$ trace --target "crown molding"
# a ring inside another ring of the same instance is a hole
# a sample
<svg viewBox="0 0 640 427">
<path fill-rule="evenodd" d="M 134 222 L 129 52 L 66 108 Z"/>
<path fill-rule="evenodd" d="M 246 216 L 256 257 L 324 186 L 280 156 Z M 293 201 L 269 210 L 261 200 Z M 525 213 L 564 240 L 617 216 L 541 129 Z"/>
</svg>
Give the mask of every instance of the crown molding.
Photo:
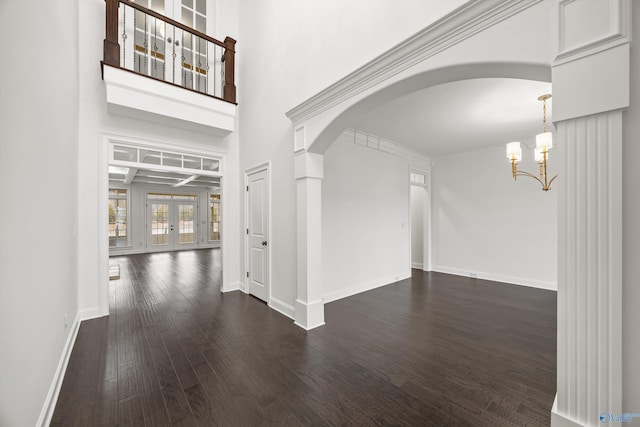
<svg viewBox="0 0 640 427">
<path fill-rule="evenodd" d="M 394 76 L 416 64 L 526 9 L 543 0 L 471 0 L 417 33 L 346 76 L 287 112 L 286 116 L 295 124 L 313 117 L 342 102 Z"/>
</svg>

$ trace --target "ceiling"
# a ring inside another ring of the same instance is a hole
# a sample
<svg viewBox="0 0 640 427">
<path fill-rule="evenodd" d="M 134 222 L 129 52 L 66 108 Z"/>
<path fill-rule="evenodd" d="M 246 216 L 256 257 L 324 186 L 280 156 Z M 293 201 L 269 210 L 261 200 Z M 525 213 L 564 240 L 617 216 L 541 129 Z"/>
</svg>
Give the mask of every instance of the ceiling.
<svg viewBox="0 0 640 427">
<path fill-rule="evenodd" d="M 161 185 L 174 188 L 207 188 L 212 190 L 216 190 L 220 189 L 220 177 L 198 175 L 188 171 L 182 172 L 166 171 L 150 169 L 133 168 L 114 166 L 109 166 L 109 180 L 111 184 L 124 184 L 139 183 Z"/>
<path fill-rule="evenodd" d="M 393 141 L 430 157 L 440 157 L 465 152 L 504 147 L 507 142 L 519 141 L 530 148 L 535 147 L 535 134 L 542 132 L 542 102 L 537 100 L 540 95 L 551 92 L 551 83 L 526 80 L 498 78 L 486 78 L 458 81 L 435 86 L 411 93 L 375 108 L 351 123 L 350 127 Z M 189 187 L 209 188 L 215 190 L 220 188 L 220 178 L 198 174 L 194 169 L 181 171 L 177 167 L 170 171 L 158 169 L 159 161 L 153 159 L 154 154 L 157 158 L 160 154 L 143 149 L 145 156 L 141 161 L 150 163 L 148 167 L 134 168 L 109 166 L 109 182 L 123 184 L 138 183 L 164 185 L 172 188 Z M 548 102 L 547 118 L 551 131 L 551 112 L 552 102 Z M 126 146 L 120 156 L 134 155 Z M 200 158 L 185 156 L 184 161 L 195 159 L 198 164 Z M 132 160 L 127 157 L 119 160 Z"/>
<path fill-rule="evenodd" d="M 526 80 L 501 78 L 485 78 L 452 82 L 427 88 L 396 99 L 378 107 L 351 123 L 351 127 L 395 142 L 431 157 L 440 157 L 463 152 L 502 147 L 508 142 L 519 141 L 531 148 L 535 147 L 535 134 L 542 132 L 542 102 L 536 99 L 542 94 L 551 93 L 551 83 Z M 547 101 L 547 120 L 551 131 L 551 102 Z"/>
<path fill-rule="evenodd" d="M 212 190 L 220 190 L 220 160 L 210 156 L 169 151 L 159 148 L 148 148 L 117 143 L 113 145 L 111 156 L 113 161 L 108 170 L 110 184 L 130 184 L 135 183 L 161 185 L 170 188 L 181 188 L 185 187 L 194 188 L 206 188 Z"/>
</svg>

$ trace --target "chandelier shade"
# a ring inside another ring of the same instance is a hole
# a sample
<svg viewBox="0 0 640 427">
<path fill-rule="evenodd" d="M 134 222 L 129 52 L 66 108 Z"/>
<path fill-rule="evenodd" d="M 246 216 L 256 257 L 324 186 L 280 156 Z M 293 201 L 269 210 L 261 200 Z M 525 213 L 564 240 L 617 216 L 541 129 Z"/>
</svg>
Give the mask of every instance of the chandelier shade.
<svg viewBox="0 0 640 427">
<path fill-rule="evenodd" d="M 546 117 L 546 101 L 551 98 L 551 94 L 546 94 L 539 97 L 538 100 L 543 102 L 543 132 L 536 136 L 536 147 L 534 150 L 534 159 L 539 165 L 539 177 L 533 174 L 523 171 L 518 171 L 517 165 L 522 159 L 522 150 L 520 142 L 511 142 L 506 145 L 506 154 L 508 159 L 512 166 L 512 175 L 515 181 L 518 176 L 527 176 L 536 179 L 542 186 L 543 191 L 548 191 L 552 182 L 558 177 L 556 175 L 548 181 L 547 176 L 547 164 L 549 151 L 553 146 L 553 142 L 552 133 L 547 130 Z"/>
</svg>

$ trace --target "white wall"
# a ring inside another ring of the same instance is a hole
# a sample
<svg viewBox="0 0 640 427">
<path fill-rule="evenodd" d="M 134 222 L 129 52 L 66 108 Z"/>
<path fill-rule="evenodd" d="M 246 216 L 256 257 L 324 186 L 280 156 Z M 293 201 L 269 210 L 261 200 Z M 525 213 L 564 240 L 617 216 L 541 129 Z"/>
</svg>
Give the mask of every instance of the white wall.
<svg viewBox="0 0 640 427">
<path fill-rule="evenodd" d="M 420 162 L 355 144 L 353 138 L 343 134 L 332 145 L 324 155 L 324 177 L 322 185 L 322 245 L 323 299 L 328 302 L 406 278 L 410 276 L 409 187 L 409 168 L 412 163 L 416 165 Z"/>
<path fill-rule="evenodd" d="M 28 0 L 3 0 L 0 4 L 0 35 L 6 42 L 2 44 L 3 69 L 0 81 L 0 157 L 1 161 L 0 176 L 4 191 L 0 220 L 1 243 L 0 252 L 0 426 L 32 426 L 36 424 L 77 313 L 77 239 L 78 81 L 78 2 L 63 0 L 42 1 Z M 68 327 L 64 326 L 64 315 L 68 315 Z"/>
<path fill-rule="evenodd" d="M 623 257 L 622 261 L 623 267 L 622 277 L 623 321 L 622 341 L 623 349 L 623 412 L 639 412 L 640 402 L 640 334 L 637 329 L 640 324 L 640 212 L 640 170 L 637 163 L 640 158 L 640 145 L 637 140 L 640 133 L 640 48 L 637 39 L 631 45 L 631 72 L 630 107 L 623 117 Z M 637 35 L 640 28 L 640 5 L 634 3 L 633 14 L 633 25 Z"/>
<path fill-rule="evenodd" d="M 557 188 L 544 193 L 538 182 L 530 178 L 520 176 L 515 183 L 511 176 L 511 167 L 504 153 L 504 148 L 473 154 L 465 154 L 437 159 L 432 170 L 432 230 L 433 270 L 468 276 L 472 272 L 481 278 L 557 290 Z M 518 166 L 523 170 L 536 173 L 539 167 L 533 160 L 533 150 L 523 149 L 523 162 Z M 554 154 L 559 152 L 551 150 L 549 168 L 551 173 L 555 172 Z"/>
<path fill-rule="evenodd" d="M 239 152 L 237 131 L 224 138 L 192 130 L 128 118 L 110 113 L 107 107 L 104 83 L 101 78 L 100 63 L 102 59 L 105 15 L 105 4 L 103 0 L 80 1 L 79 15 L 80 53 L 79 63 L 80 113 L 79 189 L 80 193 L 78 226 L 80 231 L 80 261 L 79 278 L 81 284 L 79 298 L 80 308 L 91 315 L 97 315 L 100 302 L 98 282 L 101 259 L 100 249 L 96 243 L 105 231 L 100 225 L 100 197 L 107 197 L 100 192 L 100 180 L 106 180 L 106 176 L 100 176 L 100 165 L 104 163 L 100 149 L 103 133 L 123 136 L 136 140 L 162 143 L 182 146 L 192 151 L 211 150 L 225 154 L 222 196 L 227 202 L 223 207 L 223 217 L 228 219 L 223 226 L 228 230 L 223 234 L 238 236 L 239 232 L 238 193 L 239 185 L 238 158 Z M 238 284 L 240 275 L 239 255 L 240 247 L 237 239 L 229 239 L 223 255 L 225 264 L 224 282 Z M 221 0 L 220 9 L 231 16 L 222 29 L 230 31 L 228 35 L 237 39 L 237 23 L 233 5 Z M 216 19 L 218 28 L 223 25 Z"/>
<path fill-rule="evenodd" d="M 410 213 L 411 237 L 411 257 L 412 267 L 422 269 L 424 266 L 424 233 L 425 217 L 426 189 L 421 186 L 414 186 L 412 185 L 410 189 L 410 205 L 411 209 Z"/>
<path fill-rule="evenodd" d="M 365 8 L 360 0 L 347 0 L 331 3 L 330 7 L 323 1 L 272 0 L 268 1 L 245 0 L 240 2 L 240 37 L 237 44 L 238 56 L 243 62 L 239 69 L 239 104 L 242 171 L 271 160 L 272 212 L 271 254 L 272 258 L 272 297 L 293 306 L 296 295 L 295 183 L 293 165 L 293 132 L 291 123 L 284 113 L 302 101 L 440 17 L 464 1 L 458 0 L 449 2 L 409 0 L 400 2 L 387 0 L 368 1 Z"/>
</svg>

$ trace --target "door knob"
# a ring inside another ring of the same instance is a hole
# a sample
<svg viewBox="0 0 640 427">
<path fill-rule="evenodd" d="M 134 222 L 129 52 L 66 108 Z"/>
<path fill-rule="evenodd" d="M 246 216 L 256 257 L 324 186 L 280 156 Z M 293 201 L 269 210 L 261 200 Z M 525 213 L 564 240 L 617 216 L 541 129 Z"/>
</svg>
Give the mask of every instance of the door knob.
<svg viewBox="0 0 640 427">
<path fill-rule="evenodd" d="M 267 241 L 262 241 L 262 245 L 265 246 L 267 246 Z"/>
</svg>

